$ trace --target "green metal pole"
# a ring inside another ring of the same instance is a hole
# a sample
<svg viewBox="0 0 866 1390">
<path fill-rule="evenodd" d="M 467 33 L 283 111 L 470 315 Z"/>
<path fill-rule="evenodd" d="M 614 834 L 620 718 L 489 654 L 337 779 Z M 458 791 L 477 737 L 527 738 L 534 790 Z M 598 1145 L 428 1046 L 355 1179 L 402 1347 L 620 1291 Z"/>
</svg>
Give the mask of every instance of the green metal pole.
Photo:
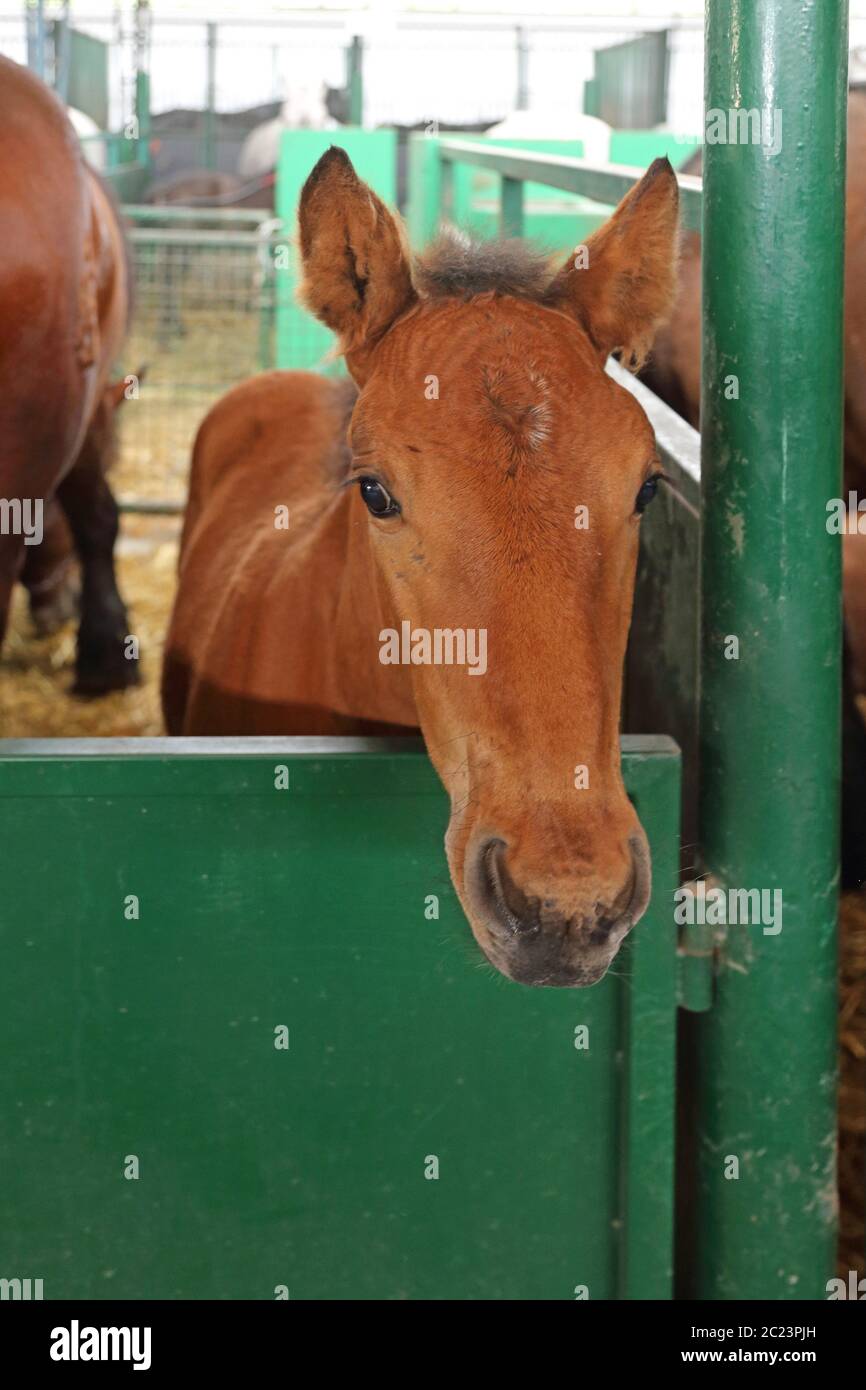
<svg viewBox="0 0 866 1390">
<path fill-rule="evenodd" d="M 838 862 L 840 646 L 840 541 L 826 533 L 826 501 L 841 494 L 843 250 L 848 0 L 707 0 L 703 260 L 704 325 L 702 407 L 704 501 L 702 547 L 701 821 L 705 868 L 722 889 L 779 890 L 782 900 L 768 896 L 760 925 L 728 925 L 720 953 L 714 1007 L 690 1022 L 689 1042 L 697 1049 L 697 1206 L 689 1293 L 699 1298 L 824 1298 L 833 1269 L 836 1232 L 836 934 Z M 728 895 L 723 911 L 728 919 L 752 913 Z M 749 110 L 764 116 L 759 135 Z"/>
<path fill-rule="evenodd" d="M 439 152 L 439 137 L 424 133 L 411 133 L 408 142 L 408 167 L 409 177 L 406 219 L 410 243 L 415 249 L 422 249 L 436 235 L 443 212 L 442 186 L 444 169 Z"/>
<path fill-rule="evenodd" d="M 360 127 L 363 123 L 363 42 L 360 36 L 353 36 L 347 52 L 347 80 L 349 112 L 349 124 Z"/>
<path fill-rule="evenodd" d="M 145 71 L 139 71 L 136 75 L 135 98 L 135 106 L 138 134 L 137 146 L 138 156 L 138 162 L 146 166 L 150 165 L 150 82 L 149 73 Z"/>
<path fill-rule="evenodd" d="M 150 14 L 147 0 L 137 0 L 135 12 L 135 114 L 137 125 L 137 161 L 146 167 L 150 167 L 150 141 L 151 125 L 149 64 L 150 60 Z"/>
<path fill-rule="evenodd" d="M 521 180 L 503 176 L 501 181 L 500 234 L 506 237 L 522 237 L 524 229 L 523 204 L 524 186 Z"/>
<path fill-rule="evenodd" d="M 518 26 L 516 30 L 517 79 L 516 101 L 515 105 L 517 110 L 529 110 L 529 40 L 527 31 L 524 26 Z"/>
<path fill-rule="evenodd" d="M 210 170 L 216 169 L 216 65 L 217 43 L 217 24 L 211 21 L 207 23 L 207 61 L 206 84 L 206 106 L 204 118 L 203 167 Z"/>
<path fill-rule="evenodd" d="M 28 37 L 28 63 L 39 77 L 44 80 L 46 75 L 46 62 L 45 58 L 46 42 L 45 0 L 36 0 L 36 4 L 28 6 L 28 19 L 32 24 Z"/>
</svg>

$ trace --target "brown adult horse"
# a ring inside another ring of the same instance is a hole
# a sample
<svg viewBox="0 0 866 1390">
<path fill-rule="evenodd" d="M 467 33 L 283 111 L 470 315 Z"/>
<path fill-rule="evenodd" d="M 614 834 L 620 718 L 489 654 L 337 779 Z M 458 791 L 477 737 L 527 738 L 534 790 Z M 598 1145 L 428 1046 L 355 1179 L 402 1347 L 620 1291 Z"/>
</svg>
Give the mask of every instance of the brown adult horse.
<svg viewBox="0 0 866 1390">
<path fill-rule="evenodd" d="M 866 90 L 851 90 L 848 105 L 848 153 L 845 246 L 846 258 L 844 317 L 845 376 L 844 488 L 866 499 Z M 843 725 L 842 886 L 857 887 L 866 877 L 866 734 L 854 703 L 854 692 L 866 693 L 866 534 L 851 533 L 843 537 L 843 584 L 846 638 Z M 701 373 L 701 238 L 692 232 L 683 239 L 677 295 L 669 323 L 658 334 L 651 359 L 642 373 L 649 386 L 697 429 L 699 425 Z M 703 163 L 700 151 L 681 169 L 684 174 L 700 174 Z"/>
<path fill-rule="evenodd" d="M 846 260 L 845 297 L 845 450 L 846 485 L 866 492 L 866 90 L 851 91 L 848 104 L 848 152 L 845 248 Z M 699 235 L 691 232 L 683 238 L 677 295 L 668 325 L 657 336 L 652 356 L 643 374 L 651 388 L 695 426 L 699 426 L 701 362 L 701 240 Z M 699 151 L 682 167 L 682 174 L 701 174 L 702 155 Z"/>
<path fill-rule="evenodd" d="M 129 273 L 120 221 L 106 188 L 82 160 L 78 140 L 59 102 L 43 83 L 20 66 L 0 56 L 0 476 L 0 496 L 5 504 L 0 539 L 0 641 L 4 632 L 12 587 L 19 576 L 32 589 L 43 582 L 62 607 L 62 561 L 70 530 L 82 569 L 81 618 L 78 637 L 76 690 L 90 694 L 136 682 L 136 662 L 125 660 L 126 614 L 116 586 L 113 563 L 118 513 L 105 476 L 118 393 L 108 378 L 123 342 L 129 306 Z M 20 518 L 26 516 L 33 523 L 25 536 Z M 39 559 L 40 541 L 48 548 Z"/>
<path fill-rule="evenodd" d="M 605 375 L 604 361 L 615 348 L 636 362 L 646 351 L 673 289 L 678 193 L 668 161 L 657 161 L 588 245 L 589 268 L 553 267 L 522 244 L 441 244 L 412 270 L 399 223 L 335 147 L 318 162 L 301 194 L 300 235 L 307 305 L 337 336 L 359 391 L 306 373 L 268 373 L 233 390 L 209 413 L 196 442 L 176 604 L 165 651 L 164 704 L 168 729 L 175 734 L 330 732 L 419 725 L 452 804 L 446 843 L 451 875 L 477 940 L 492 963 L 512 979 L 536 985 L 588 985 L 600 979 L 649 900 L 650 872 L 646 839 L 621 781 L 618 737 L 622 668 L 632 601 L 641 512 L 655 490 L 658 465 L 651 426 L 633 397 Z"/>
<path fill-rule="evenodd" d="M 845 348 L 845 490 L 851 489 L 866 498 L 866 91 L 854 90 L 848 98 L 848 151 L 845 249 L 846 256 L 844 344 Z M 683 241 L 678 293 L 670 322 L 657 337 L 651 361 L 642 373 L 653 390 L 695 426 L 699 427 L 701 362 L 701 239 L 692 232 Z M 858 688 L 866 692 L 866 535 L 845 536 L 844 551 L 846 617 L 854 656 L 854 673 Z M 683 168 L 682 173 L 700 174 L 703 157 L 698 152 Z"/>
</svg>

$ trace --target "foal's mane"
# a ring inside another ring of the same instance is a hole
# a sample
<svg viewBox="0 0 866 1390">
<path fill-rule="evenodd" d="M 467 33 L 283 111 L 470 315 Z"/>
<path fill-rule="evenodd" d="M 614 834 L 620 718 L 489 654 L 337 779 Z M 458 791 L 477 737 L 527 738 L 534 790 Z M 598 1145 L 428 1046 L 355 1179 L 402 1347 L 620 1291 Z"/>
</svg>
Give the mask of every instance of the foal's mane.
<svg viewBox="0 0 866 1390">
<path fill-rule="evenodd" d="M 540 303 L 544 302 L 557 268 L 550 254 L 521 239 L 507 238 L 474 240 L 461 232 L 442 232 L 428 249 L 415 258 L 414 281 L 422 295 L 432 298 L 457 297 L 462 299 L 493 291 Z"/>
</svg>

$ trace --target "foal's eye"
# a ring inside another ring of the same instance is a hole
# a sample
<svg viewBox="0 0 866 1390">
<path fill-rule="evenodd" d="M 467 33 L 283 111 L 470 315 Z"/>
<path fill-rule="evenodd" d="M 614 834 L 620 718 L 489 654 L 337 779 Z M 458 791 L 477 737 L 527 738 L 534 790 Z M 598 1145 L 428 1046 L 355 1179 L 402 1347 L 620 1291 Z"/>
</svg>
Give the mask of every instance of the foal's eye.
<svg viewBox="0 0 866 1390">
<path fill-rule="evenodd" d="M 653 476 L 646 480 L 638 492 L 635 504 L 635 510 L 638 514 L 642 514 L 655 496 L 657 491 L 659 481 L 662 475 L 658 474 Z"/>
<path fill-rule="evenodd" d="M 360 482 L 360 489 L 361 495 L 370 513 L 378 517 L 385 517 L 399 514 L 400 509 L 399 505 L 389 494 L 383 485 L 376 479 L 372 477 L 361 477 Z"/>
</svg>

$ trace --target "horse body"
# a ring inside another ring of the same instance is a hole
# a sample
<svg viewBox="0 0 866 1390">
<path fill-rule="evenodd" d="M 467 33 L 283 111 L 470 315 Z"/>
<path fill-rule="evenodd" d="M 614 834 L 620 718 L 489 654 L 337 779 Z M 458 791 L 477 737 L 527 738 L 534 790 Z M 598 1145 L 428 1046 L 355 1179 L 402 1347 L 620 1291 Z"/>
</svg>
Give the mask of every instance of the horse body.
<svg viewBox="0 0 866 1390">
<path fill-rule="evenodd" d="M 844 487 L 866 497 L 866 160 L 866 91 L 851 91 L 848 106 L 848 151 L 845 244 L 846 267 L 844 309 L 845 388 Z M 695 427 L 699 429 L 701 380 L 701 237 L 691 232 L 683 240 L 677 294 L 671 319 L 656 338 L 652 359 L 644 373 L 648 386 Z M 855 533 L 844 536 L 844 594 L 848 636 L 852 651 L 856 688 L 866 691 L 866 536 Z M 683 173 L 700 175 L 703 155 L 698 151 L 683 168 Z"/>
<path fill-rule="evenodd" d="M 866 91 L 851 91 L 848 104 L 848 150 L 845 241 L 846 270 L 845 287 L 845 463 L 851 487 L 866 483 L 866 370 L 866 161 Z M 656 337 L 652 358 L 643 375 L 656 394 L 676 408 L 695 428 L 699 428 L 701 363 L 701 237 L 692 232 L 683 237 L 677 291 L 670 320 Z M 702 168 L 702 151 L 697 151 L 683 166 L 681 173 L 700 176 Z"/>
<path fill-rule="evenodd" d="M 176 606 L 167 642 L 162 698 L 168 731 L 173 734 L 287 733 L 354 734 L 407 731 L 418 723 L 408 680 L 394 682 L 374 658 L 384 615 L 361 522 L 347 492 L 337 489 L 347 465 L 346 429 L 356 393 L 353 385 L 301 372 L 269 372 L 236 386 L 209 412 L 196 440 L 184 523 L 179 583 L 185 601 Z"/>
<path fill-rule="evenodd" d="M 129 304 L 129 275 L 121 227 L 106 189 L 83 161 L 75 134 L 59 102 L 44 84 L 25 69 L 0 56 L 0 231 L 4 250 L 0 286 L 0 493 L 4 499 L 28 499 L 46 510 L 56 494 L 82 562 L 82 620 L 79 635 L 78 685 L 83 690 L 133 682 L 135 668 L 121 657 L 127 619 L 114 582 L 112 552 L 117 526 L 116 510 L 105 477 L 105 457 L 116 394 L 109 377 L 125 335 Z M 26 560 L 25 536 L 7 527 L 0 536 L 0 641 L 5 627 L 11 590 Z"/>
<path fill-rule="evenodd" d="M 322 157 L 301 194 L 300 235 L 307 304 L 337 335 L 358 392 L 304 373 L 270 373 L 231 391 L 206 418 L 196 443 L 175 608 L 166 644 L 163 700 L 170 731 L 193 734 L 334 732 L 367 725 L 418 727 L 452 802 L 446 845 L 451 875 L 476 939 L 489 960 L 508 977 L 529 984 L 584 985 L 598 981 L 648 902 L 650 886 L 647 840 L 622 785 L 618 736 L 622 673 L 638 552 L 639 514 L 654 489 L 658 466 L 651 426 L 634 398 L 603 371 L 608 352 L 620 347 L 628 360 L 642 358 L 674 287 L 677 183 L 667 161 L 658 161 L 589 244 L 589 269 L 555 268 L 520 245 L 443 243 L 412 269 L 399 224 L 337 148 Z M 471 666 L 456 638 L 483 640 L 485 663 Z M 276 524 L 280 508 L 289 508 L 288 530 Z M 392 639 L 409 632 L 411 650 Z"/>
</svg>

